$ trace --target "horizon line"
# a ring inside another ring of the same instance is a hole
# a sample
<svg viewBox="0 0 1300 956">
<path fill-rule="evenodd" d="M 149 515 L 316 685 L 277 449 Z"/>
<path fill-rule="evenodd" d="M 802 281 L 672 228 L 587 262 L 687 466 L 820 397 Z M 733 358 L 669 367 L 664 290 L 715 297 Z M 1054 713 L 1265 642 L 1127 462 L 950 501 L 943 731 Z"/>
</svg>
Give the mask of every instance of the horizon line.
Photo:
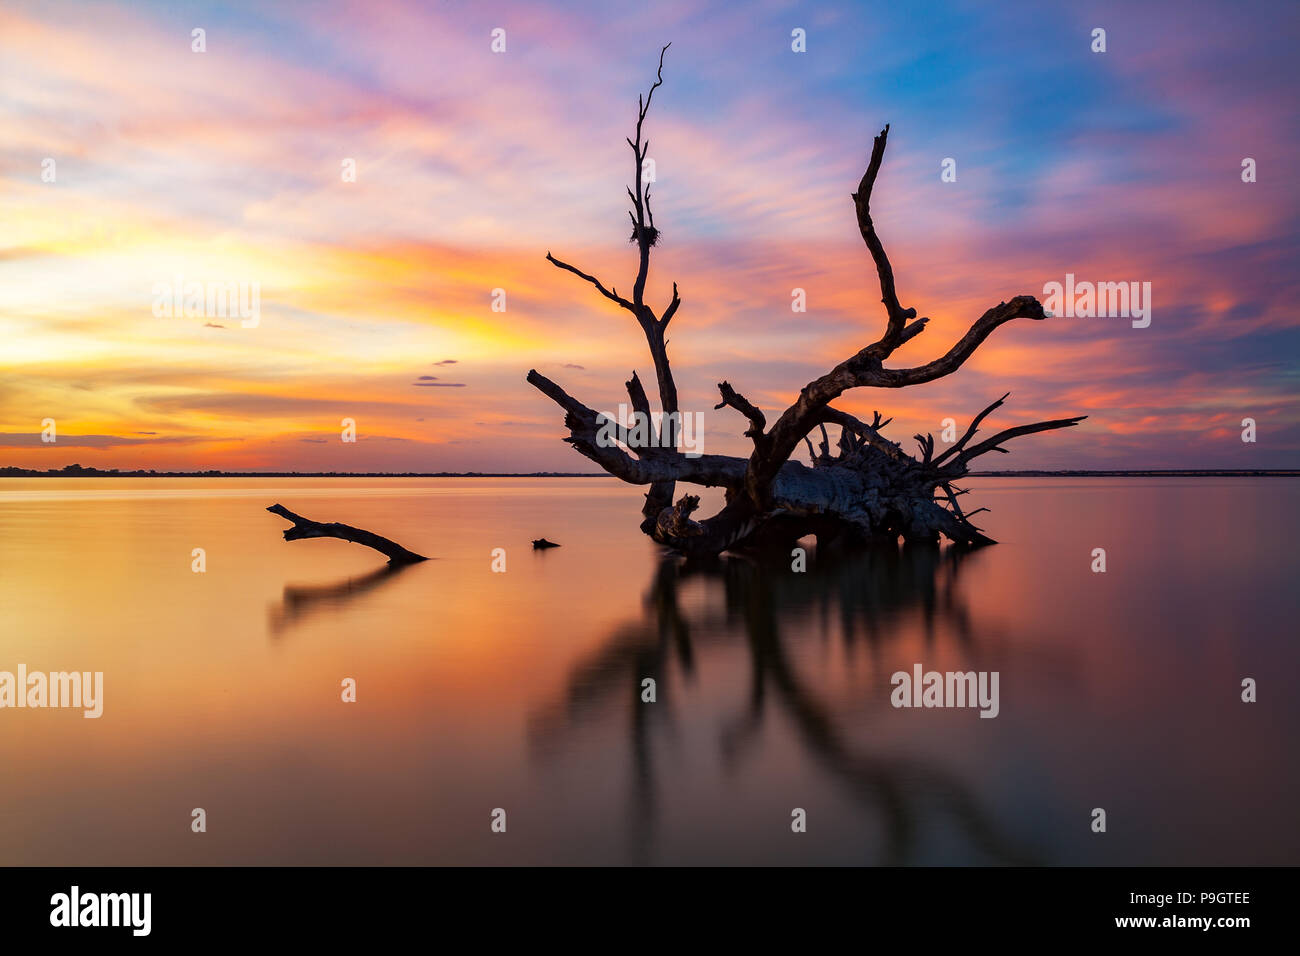
<svg viewBox="0 0 1300 956">
<path fill-rule="evenodd" d="M 38 478 L 83 477 L 112 478 L 143 477 L 247 478 L 258 477 L 390 478 L 616 478 L 604 472 L 569 472 L 547 471 L 521 472 L 442 471 L 438 472 L 347 472 L 321 471 L 307 472 L 278 470 L 266 471 L 224 471 L 219 469 L 180 471 L 102 469 L 71 463 L 60 469 L 35 470 L 16 466 L 0 466 L 0 477 L 27 477 Z M 1300 477 L 1300 469 L 1278 468 L 1244 469 L 1216 468 L 1157 469 L 1153 468 L 1120 468 L 1116 469 L 1031 469 L 970 472 L 965 478 L 988 477 Z"/>
</svg>

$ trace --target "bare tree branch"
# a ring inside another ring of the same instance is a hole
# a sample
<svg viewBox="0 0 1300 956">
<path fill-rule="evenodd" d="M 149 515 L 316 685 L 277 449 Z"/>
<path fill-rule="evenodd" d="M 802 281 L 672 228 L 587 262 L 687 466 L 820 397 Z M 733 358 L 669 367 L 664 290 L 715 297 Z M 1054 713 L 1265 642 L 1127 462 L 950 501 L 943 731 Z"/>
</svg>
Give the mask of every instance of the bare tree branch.
<svg viewBox="0 0 1300 956">
<path fill-rule="evenodd" d="M 669 323 L 676 313 L 681 303 L 681 299 L 679 295 L 677 283 L 674 280 L 672 298 L 660 321 L 660 325 L 661 329 L 666 330 Z"/>
<path fill-rule="evenodd" d="M 605 297 L 636 315 L 636 310 L 632 303 L 608 289 L 596 278 L 563 261 L 556 259 L 549 251 L 546 257 L 553 265 L 570 272 L 590 283 Z"/>
<path fill-rule="evenodd" d="M 1006 454 L 1006 450 L 999 447 L 1003 442 L 1013 438 L 1049 430 L 1071 427 L 1086 419 L 1087 415 L 1065 419 L 1047 421 L 1023 425 L 1007 429 L 976 445 L 962 452 L 948 464 L 945 468 L 962 467 L 972 459 L 989 451 L 999 451 Z"/>
<path fill-rule="evenodd" d="M 898 388 L 924 383 L 953 373 L 971 356 L 982 342 L 998 327 L 1017 318 L 1027 318 L 1040 321 L 1046 318 L 1042 305 L 1032 296 L 1022 295 L 989 309 L 945 355 L 923 366 L 909 369 L 877 369 L 869 376 L 871 380 L 863 383 L 881 387 Z"/>
<path fill-rule="evenodd" d="M 729 406 L 741 412 L 751 423 L 751 427 L 743 433 L 747 437 L 751 437 L 757 445 L 763 437 L 763 431 L 766 426 L 766 419 L 763 412 L 741 395 L 727 382 L 723 381 L 718 386 L 722 399 L 720 403 L 715 406 L 715 410 Z"/>
<path fill-rule="evenodd" d="M 657 449 L 657 453 L 642 456 L 643 449 L 635 449 L 637 457 L 615 443 L 602 441 L 600 433 L 608 419 L 570 396 L 558 385 L 535 370 L 529 370 L 527 381 L 566 411 L 565 425 L 570 429 L 570 438 L 566 439 L 576 450 L 611 474 L 628 483 L 642 485 L 664 482 L 686 481 L 707 486 L 737 487 L 742 483 L 745 469 L 745 459 L 716 455 L 703 455 L 693 458 L 682 454 L 671 448 Z M 615 432 L 615 437 L 623 432 L 610 423 L 609 430 Z"/>
<path fill-rule="evenodd" d="M 633 302 L 639 314 L 644 307 L 644 292 L 649 269 L 650 250 L 659 238 L 651 220 L 647 221 L 648 204 L 643 182 L 643 166 L 648 144 L 642 147 L 642 129 L 651 104 L 653 94 L 663 83 L 662 71 L 664 55 L 671 44 L 666 44 L 661 50 L 656 78 L 649 91 L 643 99 L 639 97 L 639 111 L 636 129 L 636 139 L 632 146 L 636 161 L 636 189 L 633 201 L 635 210 L 633 239 L 637 242 L 639 251 L 639 265 L 634 287 Z"/>
<path fill-rule="evenodd" d="M 935 459 L 934 464 L 939 465 L 946 459 L 961 451 L 976 432 L 979 425 L 991 412 L 1002 405 L 1009 396 L 1009 391 L 987 407 L 974 418 L 965 434 L 949 449 Z"/>
<path fill-rule="evenodd" d="M 881 436 L 878 429 L 893 419 L 882 422 L 876 412 L 876 423 L 870 426 L 849 414 L 826 405 L 822 412 L 820 424 L 837 424 L 861 438 L 868 444 L 878 449 L 894 460 L 901 460 L 909 458 L 897 444 Z"/>
<path fill-rule="evenodd" d="M 915 309 L 903 309 L 897 297 L 892 268 L 882 244 L 875 230 L 869 209 L 871 193 L 883 160 L 889 129 L 887 125 L 874 140 L 872 154 L 867 168 L 853 197 L 860 231 L 876 265 L 882 294 L 882 302 L 885 306 L 888 317 L 886 332 L 877 344 L 883 348 L 885 357 L 903 342 L 904 323 L 917 315 Z"/>
</svg>

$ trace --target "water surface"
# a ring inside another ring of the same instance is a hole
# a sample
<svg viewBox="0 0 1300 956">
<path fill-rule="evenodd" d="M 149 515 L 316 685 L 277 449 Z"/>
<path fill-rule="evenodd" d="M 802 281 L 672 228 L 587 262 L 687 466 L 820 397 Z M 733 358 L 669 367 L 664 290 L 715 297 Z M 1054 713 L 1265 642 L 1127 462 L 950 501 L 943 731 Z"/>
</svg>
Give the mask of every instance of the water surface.
<svg viewBox="0 0 1300 956">
<path fill-rule="evenodd" d="M 1296 621 L 1300 611 L 1294 577 L 1300 484 L 1288 479 L 974 479 L 968 500 L 994 509 L 980 522 L 1001 544 L 966 555 L 925 547 L 838 557 L 812 552 L 806 573 L 734 559 L 696 568 L 668 558 L 636 529 L 641 491 L 608 479 L 0 479 L 0 669 L 104 671 L 104 715 L 96 721 L 65 710 L 0 710 L 0 864 L 164 864 L 803 863 L 1300 864 Z M 926 669 L 1000 672 L 1000 716 L 981 720 L 973 709 L 893 709 L 889 675 L 920 662 Z M 275 501 L 310 518 L 364 526 L 436 559 L 393 572 L 370 550 L 336 540 L 282 541 L 285 522 L 263 510 Z M 1259 703 L 1240 702 L 1242 678 L 1259 681 Z M 192 808 L 207 810 L 207 833 L 190 832 Z M 807 811 L 807 833 L 791 833 L 792 809 Z M 1095 807 L 1107 810 L 1107 833 L 1090 832 Z M 506 809 L 507 833 L 490 832 L 493 809 Z M 643 678 L 657 681 L 657 702 L 640 702 Z M 356 680 L 357 703 L 341 702 L 340 682 Z M 1107 573 L 1091 572 L 1094 548 L 1106 549 Z M 533 553 L 530 539 L 545 536 L 563 547 Z M 207 572 L 191 571 L 193 548 L 205 549 Z M 506 573 L 491 571 L 495 548 L 506 549 Z"/>
</svg>

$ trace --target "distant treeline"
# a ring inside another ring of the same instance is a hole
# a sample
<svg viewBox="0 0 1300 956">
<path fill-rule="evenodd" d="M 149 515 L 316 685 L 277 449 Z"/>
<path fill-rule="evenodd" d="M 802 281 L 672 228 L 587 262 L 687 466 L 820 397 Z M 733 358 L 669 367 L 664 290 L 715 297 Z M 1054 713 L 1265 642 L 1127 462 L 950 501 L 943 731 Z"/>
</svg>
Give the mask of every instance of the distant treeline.
<svg viewBox="0 0 1300 956">
<path fill-rule="evenodd" d="M 968 477 L 1300 477 L 1300 469 L 1169 469 L 1163 470 L 1039 470 L 972 472 Z"/>
<path fill-rule="evenodd" d="M 176 471 L 100 469 L 73 463 L 60 469 L 37 470 L 11 466 L 0 468 L 0 477 L 217 477 L 244 478 L 271 477 L 298 478 L 304 477 L 371 478 L 488 478 L 511 477 L 546 478 L 607 478 L 612 476 L 602 473 L 535 472 L 320 472 L 274 471 L 241 472 L 216 470 L 196 471 Z M 1300 477 L 1300 469 L 1167 469 L 1163 470 L 1034 470 L 971 472 L 970 477 Z"/>
<path fill-rule="evenodd" d="M 535 472 L 529 473 L 437 472 L 320 472 L 274 471 L 243 472 L 218 470 L 194 471 L 170 471 L 102 469 L 72 464 L 59 469 L 37 470 L 11 466 L 0 468 L 0 477 L 228 477 L 232 478 L 289 477 L 388 478 L 498 477 L 610 477 L 602 473 Z"/>
</svg>

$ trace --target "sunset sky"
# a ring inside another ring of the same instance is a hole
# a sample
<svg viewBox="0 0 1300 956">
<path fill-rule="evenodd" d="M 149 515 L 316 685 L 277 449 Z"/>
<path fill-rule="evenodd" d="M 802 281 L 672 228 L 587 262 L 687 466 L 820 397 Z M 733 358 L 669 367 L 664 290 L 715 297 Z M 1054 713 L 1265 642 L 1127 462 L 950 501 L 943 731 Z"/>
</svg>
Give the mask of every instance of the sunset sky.
<svg viewBox="0 0 1300 956">
<path fill-rule="evenodd" d="M 648 123 L 659 244 L 648 299 L 662 308 L 676 279 L 684 299 L 669 344 L 684 409 L 704 412 L 707 452 L 746 454 L 745 421 L 731 409 L 712 410 L 723 378 L 774 417 L 805 384 L 880 335 L 884 321 L 874 269 L 858 234 L 851 200 L 876 132 L 890 122 L 890 142 L 872 203 L 904 303 L 932 322 L 888 364 L 918 366 L 946 351 L 987 307 L 1063 279 L 1152 283 L 1152 325 L 1140 330 L 1124 318 L 1059 318 L 1002 327 L 956 376 L 905 391 L 857 391 L 838 405 L 895 416 L 886 435 L 905 444 L 1012 392 L 989 426 L 1088 414 L 1081 428 L 1023 439 L 989 468 L 1300 467 L 1300 171 L 1296 3 L 815 3 L 599 2 L 6 3 L 0 22 L 0 466 L 267 470 L 596 471 L 563 442 L 562 412 L 523 380 L 534 367 L 590 406 L 614 411 L 632 369 L 654 380 L 643 336 L 627 314 L 545 260 L 547 250 L 629 293 L 636 266 L 626 209 L 637 95 L 651 83 L 660 45 L 672 41 Z M 259 285 L 261 321 L 154 315 L 154 288 L 175 278 Z M 1244 417 L 1258 421 L 1258 443 L 1240 441 Z M 808 312 L 791 313 L 793 288 L 807 290 Z M 357 443 L 340 441 L 341 419 L 356 420 Z M 807 53 L 791 51 L 792 29 L 807 30 Z M 1106 29 L 1106 53 L 1090 52 L 1095 27 Z M 206 53 L 191 52 L 192 29 L 206 30 Z M 941 182 L 941 162 L 956 159 L 957 181 Z M 1245 157 L 1256 160 L 1258 182 L 1241 181 Z M 57 421 L 57 442 L 40 441 L 45 418 Z M 506 30 L 506 53 L 491 52 L 491 32 Z M 506 312 L 492 311 L 493 289 L 506 290 Z M 356 160 L 356 183 L 340 176 L 347 158 Z"/>
</svg>

